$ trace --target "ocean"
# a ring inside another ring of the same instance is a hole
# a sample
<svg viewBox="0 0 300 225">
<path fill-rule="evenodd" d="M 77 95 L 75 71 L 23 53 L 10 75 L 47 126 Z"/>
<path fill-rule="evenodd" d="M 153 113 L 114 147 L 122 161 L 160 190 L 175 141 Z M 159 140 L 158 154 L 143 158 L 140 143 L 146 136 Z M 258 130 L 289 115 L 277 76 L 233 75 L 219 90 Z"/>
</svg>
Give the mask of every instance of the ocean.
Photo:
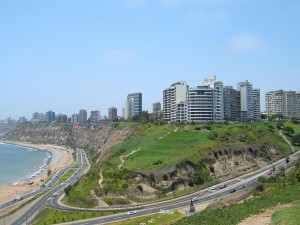
<svg viewBox="0 0 300 225">
<path fill-rule="evenodd" d="M 0 143 L 0 186 L 14 184 L 26 181 L 29 179 L 40 175 L 42 171 L 47 169 L 46 166 L 51 156 L 50 152 L 43 151 L 39 151 L 35 149 L 27 147 L 22 147 L 22 146 Z"/>
</svg>

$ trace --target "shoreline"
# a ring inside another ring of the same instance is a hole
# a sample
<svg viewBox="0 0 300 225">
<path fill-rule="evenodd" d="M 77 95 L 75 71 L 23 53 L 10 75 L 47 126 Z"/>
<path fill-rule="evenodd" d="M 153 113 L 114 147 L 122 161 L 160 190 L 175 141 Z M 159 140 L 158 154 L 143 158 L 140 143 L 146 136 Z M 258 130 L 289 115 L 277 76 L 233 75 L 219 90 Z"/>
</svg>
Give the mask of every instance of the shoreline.
<svg viewBox="0 0 300 225">
<path fill-rule="evenodd" d="M 48 155 L 47 165 L 43 171 L 38 175 L 29 179 L 30 178 L 25 178 L 20 181 L 20 183 L 13 185 L 5 184 L 7 185 L 0 185 L 0 205 L 13 199 L 17 197 L 36 190 L 40 188 L 40 185 L 44 184 L 48 179 L 58 171 L 74 162 L 74 158 L 73 156 L 74 150 L 64 146 L 60 146 L 45 144 L 34 144 L 23 142 L 15 142 L 1 141 L 1 143 L 6 144 L 10 144 L 35 150 L 41 151 L 45 151 L 51 154 L 51 159 Z M 28 183 L 29 180 L 33 182 L 30 186 Z M 48 173 L 49 169 L 52 175 L 48 176 Z"/>
<path fill-rule="evenodd" d="M 13 186 L 21 184 L 25 182 L 27 183 L 28 182 L 31 180 L 36 178 L 36 177 L 44 175 L 45 171 L 50 165 L 53 160 L 52 161 L 53 156 L 53 152 L 48 149 L 42 149 L 35 146 L 30 146 L 25 143 L 20 143 L 5 141 L 0 142 L 5 145 L 10 145 L 17 146 L 23 148 L 25 148 L 31 150 L 43 152 L 47 152 L 49 155 L 46 156 L 46 158 L 44 158 L 44 162 L 43 165 L 39 166 L 38 165 L 38 169 L 32 173 L 29 177 L 25 175 L 25 176 L 16 180 L 11 180 L 11 182 L 4 184 L 0 184 L 0 187 Z"/>
</svg>

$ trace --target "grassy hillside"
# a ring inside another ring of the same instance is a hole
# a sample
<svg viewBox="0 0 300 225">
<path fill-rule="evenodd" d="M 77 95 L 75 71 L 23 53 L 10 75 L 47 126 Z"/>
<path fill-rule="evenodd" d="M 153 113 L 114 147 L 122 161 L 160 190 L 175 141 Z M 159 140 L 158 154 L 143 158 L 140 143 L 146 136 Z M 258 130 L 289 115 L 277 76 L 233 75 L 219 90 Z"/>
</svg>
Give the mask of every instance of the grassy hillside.
<svg viewBox="0 0 300 225">
<path fill-rule="evenodd" d="M 203 184 L 211 180 L 207 166 L 204 162 L 210 153 L 213 155 L 215 147 L 220 147 L 233 146 L 237 149 L 250 146 L 259 146 L 265 149 L 277 149 L 277 157 L 284 156 L 290 152 L 290 148 L 279 135 L 276 125 L 266 123 L 258 123 L 256 124 L 240 124 L 232 125 L 208 124 L 198 125 L 165 125 L 161 126 L 149 125 L 130 125 L 135 130 L 135 134 L 126 139 L 123 143 L 114 146 L 110 151 L 105 161 L 100 164 L 93 164 L 92 168 L 78 186 L 74 187 L 71 191 L 65 202 L 74 205 L 80 205 L 84 207 L 92 207 L 97 203 L 92 200 L 87 202 L 86 200 L 93 189 L 96 195 L 101 197 L 110 194 L 116 196 L 134 196 L 137 190 L 143 194 L 144 189 L 140 184 L 144 184 L 152 188 L 156 189 L 156 195 L 162 197 L 165 193 L 166 187 L 162 187 L 162 180 L 170 182 L 172 178 L 172 174 L 164 174 L 160 170 L 168 170 L 168 168 L 178 166 L 186 166 L 185 169 L 192 167 L 194 172 L 188 175 L 184 178 L 178 181 L 177 185 L 191 186 Z M 139 173 L 148 173 L 149 176 L 140 181 L 136 184 L 136 178 Z M 98 185 L 100 168 L 103 172 L 104 179 L 102 188 Z M 159 184 L 151 172 L 157 170 L 161 180 Z M 179 175 L 174 175 L 176 181 Z M 173 187 L 170 187 L 173 181 L 168 186 L 174 190 Z"/>
<path fill-rule="evenodd" d="M 121 162 L 119 157 L 129 155 L 128 157 L 124 157 L 125 162 L 121 168 L 135 171 L 145 171 L 154 169 L 160 167 L 165 167 L 173 165 L 186 159 L 194 161 L 200 160 L 206 157 L 209 152 L 211 147 L 223 145 L 234 144 L 241 146 L 258 143 L 271 145 L 280 150 L 283 154 L 287 154 L 289 148 L 278 134 L 278 130 L 273 125 L 267 124 L 245 124 L 241 125 L 190 125 L 186 126 L 182 125 L 178 126 L 171 125 L 159 126 L 136 126 L 136 135 L 131 137 L 124 142 L 113 147 L 103 167 L 118 168 Z M 130 155 L 133 150 L 139 150 Z"/>
</svg>

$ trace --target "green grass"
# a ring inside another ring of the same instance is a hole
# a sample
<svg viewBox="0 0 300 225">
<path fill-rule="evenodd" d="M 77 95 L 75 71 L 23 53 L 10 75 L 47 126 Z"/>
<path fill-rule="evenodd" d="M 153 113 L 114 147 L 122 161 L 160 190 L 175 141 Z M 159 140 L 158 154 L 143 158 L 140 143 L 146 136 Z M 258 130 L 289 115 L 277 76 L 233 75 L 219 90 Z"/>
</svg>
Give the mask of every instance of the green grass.
<svg viewBox="0 0 300 225">
<path fill-rule="evenodd" d="M 177 127 L 173 125 L 157 126 L 142 126 L 138 125 L 136 128 L 136 135 L 131 137 L 124 142 L 114 147 L 108 157 L 109 167 L 117 168 L 120 163 L 120 156 L 125 156 L 136 150 L 140 150 L 125 158 L 125 162 L 123 169 L 138 171 L 146 171 L 161 167 L 166 167 L 174 165 L 185 159 L 191 159 L 196 162 L 204 158 L 211 147 L 215 146 L 231 144 L 233 143 L 237 145 L 243 146 L 256 143 L 263 143 L 271 144 L 282 150 L 284 155 L 288 153 L 289 149 L 286 143 L 279 137 L 277 128 L 270 129 L 266 124 L 244 124 L 242 125 L 211 125 L 211 131 L 202 132 L 195 129 L 198 125 L 178 126 L 178 130 L 174 132 Z M 236 136 L 240 134 L 245 136 L 242 140 L 236 141 Z"/>
<path fill-rule="evenodd" d="M 272 217 L 272 224 L 277 225 L 293 225 L 300 224 L 300 213 L 299 215 L 300 209 L 300 203 L 296 203 L 298 204 L 295 204 L 290 207 L 279 210 L 274 213 Z"/>
<path fill-rule="evenodd" d="M 296 133 L 300 133 L 300 124 L 295 124 L 291 122 L 285 122 L 284 125 L 286 128 L 288 126 L 293 128 L 294 130 L 295 135 Z"/>
<path fill-rule="evenodd" d="M 89 208 L 97 206 L 96 205 L 97 201 L 91 198 L 91 193 L 90 195 L 91 190 L 94 190 L 96 186 L 97 187 L 100 176 L 99 174 L 100 172 L 100 168 L 96 166 L 92 165 L 91 166 L 91 167 L 84 179 L 79 181 L 78 185 L 74 186 L 70 191 L 69 195 L 65 195 L 65 198 L 61 201 L 65 204 L 72 206 L 77 206 L 85 208 Z"/>
<path fill-rule="evenodd" d="M 69 195 L 63 201 L 68 205 L 84 207 L 92 207 L 96 205 L 96 201 L 91 198 L 91 191 L 94 190 L 98 197 L 104 196 L 108 193 L 112 193 L 116 196 L 124 195 L 127 188 L 134 179 L 138 173 L 160 168 L 166 168 L 182 164 L 189 161 L 196 166 L 200 180 L 196 176 L 192 182 L 196 185 L 202 185 L 212 181 L 203 160 L 213 152 L 211 147 L 222 146 L 229 149 L 231 145 L 243 148 L 252 145 L 278 149 L 281 157 L 289 154 L 291 150 L 287 144 L 279 135 L 276 126 L 269 123 L 241 124 L 231 125 L 216 124 L 192 125 L 177 125 L 171 124 L 159 126 L 153 125 L 141 125 L 132 123 L 130 126 L 134 130 L 134 134 L 122 143 L 114 146 L 110 151 L 105 161 L 101 165 L 93 164 L 86 177 L 76 186 L 71 190 Z M 104 181 L 102 190 L 98 185 L 100 166 L 103 171 Z M 119 156 L 127 156 L 124 164 L 121 169 L 117 169 L 121 162 Z M 157 196 L 164 198 L 162 191 L 157 187 Z M 116 123 L 111 125 L 124 127 L 126 123 Z M 134 153 L 129 155 L 133 150 L 139 150 Z M 206 131 L 201 131 L 201 127 L 207 129 Z M 132 199 L 132 195 L 127 197 Z"/>
<path fill-rule="evenodd" d="M 113 213 L 105 212 L 75 212 L 61 211 L 50 209 L 45 209 L 38 213 L 34 219 L 33 219 L 32 223 L 36 225 L 47 225 L 60 223 L 69 222 L 86 219 L 90 218 L 94 218 L 104 216 L 110 215 Z"/>
<path fill-rule="evenodd" d="M 76 171 L 70 170 L 66 172 L 59 180 L 56 184 L 55 187 L 58 186 L 68 180 L 75 172 Z"/>
<path fill-rule="evenodd" d="M 144 223 L 154 225 L 160 225 L 169 224 L 183 217 L 183 214 L 182 214 L 177 211 L 170 215 L 161 214 L 157 214 L 143 217 L 135 218 L 134 219 L 130 218 L 130 219 L 114 223 L 110 223 L 109 225 L 136 225 L 142 223 Z M 151 221 L 151 223 L 148 223 L 148 221 Z"/>
</svg>

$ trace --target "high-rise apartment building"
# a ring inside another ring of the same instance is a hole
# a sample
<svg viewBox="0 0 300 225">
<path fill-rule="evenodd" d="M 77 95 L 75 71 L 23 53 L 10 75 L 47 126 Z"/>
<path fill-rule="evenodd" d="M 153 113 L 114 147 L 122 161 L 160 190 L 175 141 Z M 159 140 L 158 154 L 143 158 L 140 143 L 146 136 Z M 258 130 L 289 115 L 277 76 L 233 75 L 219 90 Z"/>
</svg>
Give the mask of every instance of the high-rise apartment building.
<svg viewBox="0 0 300 225">
<path fill-rule="evenodd" d="M 231 121 L 240 121 L 240 92 L 236 90 L 231 86 L 225 86 L 223 90 L 224 108 L 224 120 Z"/>
<path fill-rule="evenodd" d="M 100 111 L 94 110 L 96 111 L 91 111 L 90 114 L 90 123 L 98 123 L 100 120 Z"/>
<path fill-rule="evenodd" d="M 117 108 L 113 107 L 111 107 L 110 109 L 109 107 L 108 114 L 108 118 L 109 120 L 113 120 L 113 119 L 118 117 L 117 112 Z"/>
<path fill-rule="evenodd" d="M 182 81 L 173 84 L 168 88 L 163 91 L 163 112 L 164 120 L 167 122 L 180 121 L 186 121 L 187 96 L 188 86 L 186 82 L 187 81 Z"/>
<path fill-rule="evenodd" d="M 47 112 L 46 113 L 46 123 L 51 123 L 55 121 L 55 112 L 52 112 L 51 110 Z"/>
<path fill-rule="evenodd" d="M 87 111 L 83 109 L 79 110 L 79 124 L 81 124 L 82 125 L 87 123 Z"/>
<path fill-rule="evenodd" d="M 133 94 L 128 94 L 127 99 L 125 103 L 125 118 L 128 119 L 134 117 L 132 116 L 137 116 L 141 114 L 142 112 L 142 93 L 131 93 Z"/>
<path fill-rule="evenodd" d="M 253 120 L 255 121 L 259 121 L 261 120 L 261 116 L 260 99 L 260 89 L 253 89 Z"/>
<path fill-rule="evenodd" d="M 278 90 L 276 91 L 272 91 L 265 94 L 266 113 L 268 117 L 269 117 L 276 114 L 281 114 L 285 117 L 287 118 L 291 118 L 293 116 L 299 116 L 300 114 L 300 94 L 295 91 L 290 91 Z"/>
<path fill-rule="evenodd" d="M 217 80 L 215 76 L 209 76 L 204 79 L 203 85 L 195 88 L 188 88 L 187 111 L 187 122 L 207 122 L 212 121 L 219 122 L 223 122 L 224 118 L 224 113 L 223 90 L 223 83 Z"/>
<path fill-rule="evenodd" d="M 241 121 L 249 120 L 253 120 L 253 87 L 251 83 L 247 80 L 245 82 L 241 82 L 237 84 L 239 93 L 240 91 L 241 110 Z"/>
<path fill-rule="evenodd" d="M 153 110 L 152 111 L 153 115 L 159 116 L 158 115 L 160 114 L 161 110 L 161 103 L 160 102 L 156 102 L 154 103 L 153 104 Z"/>
<path fill-rule="evenodd" d="M 79 124 L 79 114 L 72 114 L 71 119 L 71 123 L 74 124 Z"/>
<path fill-rule="evenodd" d="M 238 84 L 238 90 L 236 90 L 231 86 L 224 87 L 221 81 L 217 80 L 216 76 L 209 76 L 204 79 L 203 84 L 194 88 L 190 88 L 185 81 L 175 83 L 163 91 L 163 114 L 165 122 L 207 122 L 211 121 L 216 122 L 224 122 L 224 120 L 238 121 L 253 120 L 260 120 L 260 89 L 253 89 L 252 85 L 247 81 Z"/>
<path fill-rule="evenodd" d="M 59 123 L 67 123 L 68 120 L 67 115 L 66 115 L 59 113 L 56 117 L 56 122 Z"/>
<path fill-rule="evenodd" d="M 41 113 L 35 112 L 35 114 L 34 112 L 31 120 L 33 123 L 44 122 L 46 120 L 46 116 L 45 113 Z"/>
<path fill-rule="evenodd" d="M 213 121 L 214 115 L 214 107 L 213 102 L 214 104 L 213 95 L 213 89 L 208 86 L 199 86 L 195 88 L 189 88 L 188 93 L 188 100 L 187 121 L 192 122 L 204 122 Z"/>
</svg>

